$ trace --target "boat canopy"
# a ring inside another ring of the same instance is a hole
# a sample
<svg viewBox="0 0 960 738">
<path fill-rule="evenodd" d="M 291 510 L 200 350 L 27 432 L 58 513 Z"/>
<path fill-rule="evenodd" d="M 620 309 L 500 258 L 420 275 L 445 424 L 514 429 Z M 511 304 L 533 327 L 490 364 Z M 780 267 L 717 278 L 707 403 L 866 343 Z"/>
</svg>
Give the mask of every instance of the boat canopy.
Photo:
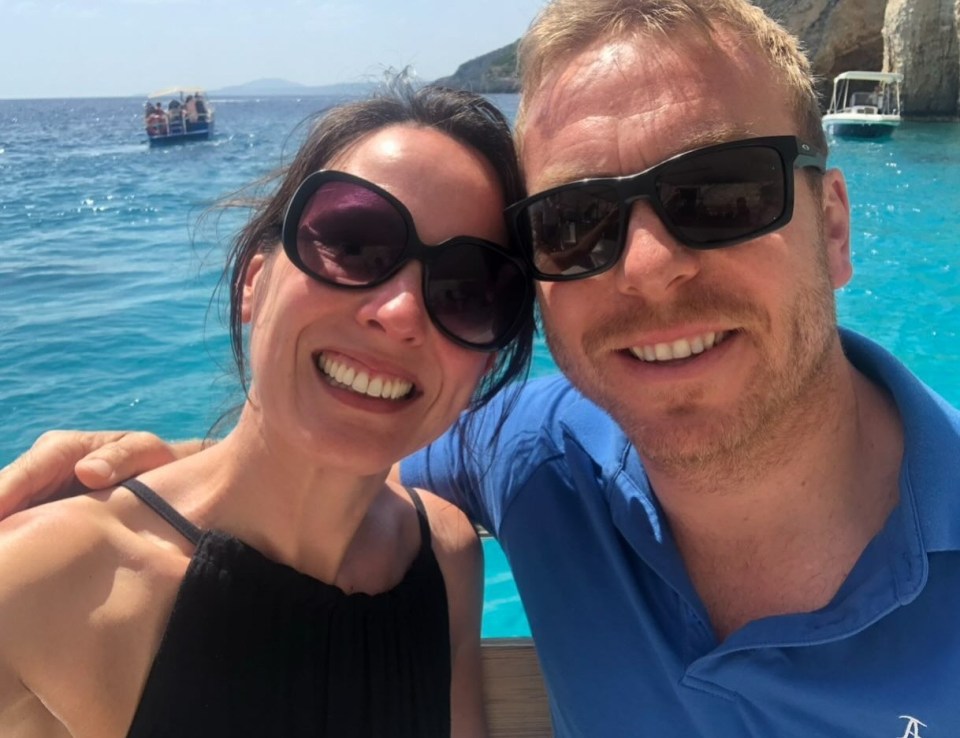
<svg viewBox="0 0 960 738">
<path fill-rule="evenodd" d="M 205 90 L 201 87 L 196 87 L 176 86 L 150 93 L 148 99 L 168 98 L 196 94 L 206 95 Z"/>
<path fill-rule="evenodd" d="M 880 82 L 893 83 L 901 83 L 903 80 L 903 75 L 898 73 L 863 71 L 850 71 L 841 73 L 835 77 L 835 81 L 846 80 L 859 80 Z"/>
</svg>

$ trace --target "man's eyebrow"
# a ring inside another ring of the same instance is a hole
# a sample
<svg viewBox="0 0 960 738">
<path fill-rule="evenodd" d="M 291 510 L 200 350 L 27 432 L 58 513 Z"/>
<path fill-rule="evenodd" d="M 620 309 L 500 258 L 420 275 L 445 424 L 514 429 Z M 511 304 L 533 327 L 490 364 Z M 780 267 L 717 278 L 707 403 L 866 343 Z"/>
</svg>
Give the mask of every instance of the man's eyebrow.
<svg viewBox="0 0 960 738">
<path fill-rule="evenodd" d="M 726 124 L 720 124 L 709 129 L 696 131 L 678 140 L 677 145 L 673 152 L 661 159 L 661 161 L 692 150 L 709 146 L 758 136 L 751 127 Z"/>
<path fill-rule="evenodd" d="M 616 173 L 609 174 L 602 171 L 595 171 L 585 172 L 583 167 L 565 164 L 548 168 L 537 180 L 537 190 L 542 191 L 566 184 L 588 179 L 620 176 Z"/>
<path fill-rule="evenodd" d="M 584 166 L 575 164 L 561 163 L 547 169 L 537 180 L 537 191 L 544 191 L 558 186 L 588 179 L 628 176 L 643 171 L 678 155 L 700 148 L 752 137 L 757 135 L 750 127 L 729 125 L 718 125 L 707 129 L 694 131 L 677 139 L 666 155 L 660 156 L 642 170 L 627 172 L 604 170 L 590 170 Z"/>
</svg>

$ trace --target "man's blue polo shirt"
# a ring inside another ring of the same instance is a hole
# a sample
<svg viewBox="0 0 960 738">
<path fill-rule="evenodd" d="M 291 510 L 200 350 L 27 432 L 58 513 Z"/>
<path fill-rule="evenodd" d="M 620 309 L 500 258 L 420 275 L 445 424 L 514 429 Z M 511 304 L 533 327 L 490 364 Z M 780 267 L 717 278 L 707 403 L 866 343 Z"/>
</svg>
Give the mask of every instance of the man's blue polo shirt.
<svg viewBox="0 0 960 738">
<path fill-rule="evenodd" d="M 557 736 L 603 738 L 649 735 L 772 738 L 781 736 L 883 738 L 960 738 L 960 414 L 926 387 L 892 356 L 865 338 L 843 330 L 843 346 L 852 363 L 893 395 L 905 428 L 905 452 L 900 477 L 900 501 L 881 532 L 871 542 L 831 603 L 819 611 L 754 620 L 719 644 L 712 633 L 704 607 L 692 587 L 635 450 L 609 416 L 581 396 L 562 376 L 526 384 L 496 443 L 490 437 L 501 406 L 496 403 L 469 431 L 469 449 L 450 434 L 403 464 L 403 480 L 446 494 L 498 537 L 512 568 L 542 661 Z"/>
</svg>

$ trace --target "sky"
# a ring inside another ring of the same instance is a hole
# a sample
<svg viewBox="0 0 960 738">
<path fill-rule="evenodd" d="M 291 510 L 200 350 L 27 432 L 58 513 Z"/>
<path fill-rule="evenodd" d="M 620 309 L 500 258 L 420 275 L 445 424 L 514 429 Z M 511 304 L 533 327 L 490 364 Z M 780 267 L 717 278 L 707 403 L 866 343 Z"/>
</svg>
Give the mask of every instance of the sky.
<svg viewBox="0 0 960 738">
<path fill-rule="evenodd" d="M 411 67 L 425 81 L 452 74 L 460 63 L 517 40 L 544 0 L 242 0 L 0 0 L 0 99 L 133 96 L 176 85 L 195 86 L 210 90 L 266 78 L 278 78 L 310 86 L 378 79 L 385 69 Z"/>
</svg>

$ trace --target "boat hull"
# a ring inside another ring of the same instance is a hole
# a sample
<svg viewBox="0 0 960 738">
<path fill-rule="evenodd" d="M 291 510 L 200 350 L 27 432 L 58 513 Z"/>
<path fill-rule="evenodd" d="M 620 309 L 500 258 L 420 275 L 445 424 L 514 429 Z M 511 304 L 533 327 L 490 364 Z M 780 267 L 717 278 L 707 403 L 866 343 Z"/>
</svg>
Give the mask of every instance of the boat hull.
<svg viewBox="0 0 960 738">
<path fill-rule="evenodd" d="M 148 133 L 149 143 L 151 147 L 158 147 L 188 143 L 198 141 L 206 141 L 212 136 L 213 130 L 213 124 L 181 131 L 164 134 L 162 133 Z"/>
<path fill-rule="evenodd" d="M 890 137 L 895 129 L 895 126 L 884 124 L 857 122 L 825 122 L 824 127 L 827 133 L 834 136 L 849 138 L 882 139 Z"/>
</svg>

